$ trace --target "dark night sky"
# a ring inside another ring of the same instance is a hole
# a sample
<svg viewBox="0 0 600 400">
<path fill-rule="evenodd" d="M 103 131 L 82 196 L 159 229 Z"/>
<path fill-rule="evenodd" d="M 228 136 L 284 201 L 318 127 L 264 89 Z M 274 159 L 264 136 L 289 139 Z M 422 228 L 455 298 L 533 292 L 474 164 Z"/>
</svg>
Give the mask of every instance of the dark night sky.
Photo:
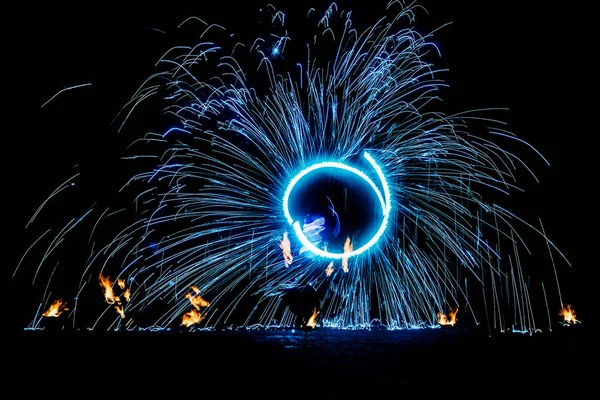
<svg viewBox="0 0 600 400">
<path fill-rule="evenodd" d="M 576 275 L 567 279 L 576 281 L 594 267 L 586 231 L 595 217 L 596 200 L 591 155 L 595 133 L 591 119 L 594 93 L 590 93 L 593 71 L 590 33 L 577 14 L 586 12 L 514 1 L 425 1 L 431 15 L 420 14 L 416 28 L 426 31 L 446 22 L 453 22 L 435 36 L 442 53 L 440 66 L 451 68 L 444 76 L 450 87 L 444 98 L 449 107 L 459 110 L 492 107 L 509 108 L 508 112 L 501 114 L 509 129 L 538 149 L 551 162 L 549 168 L 537 159 L 530 165 L 542 183 L 525 178 L 523 185 L 527 191 L 510 202 L 514 211 L 534 223 L 541 216 L 547 231 L 572 262 Z M 72 165 L 80 163 L 102 163 L 120 156 L 119 151 L 129 140 L 108 127 L 110 121 L 152 70 L 152 65 L 170 45 L 166 36 L 154 29 L 172 31 L 179 22 L 192 15 L 233 28 L 238 24 L 247 25 L 258 6 L 249 4 L 235 10 L 231 1 L 207 9 L 198 2 L 162 2 L 158 8 L 148 7 L 125 11 L 105 5 L 96 11 L 86 4 L 79 9 L 53 4 L 15 15 L 12 37 L 17 38 L 14 56 L 4 61 L 14 73 L 4 73 L 4 78 L 14 90 L 4 93 L 15 110 L 6 117 L 19 116 L 13 132 L 5 132 L 5 150 L 11 160 L 5 173 L 11 184 L 4 189 L 13 245 L 8 246 L 11 262 L 4 266 L 11 271 L 34 235 L 25 232 L 24 226 L 41 201 L 61 182 L 71 175 Z M 375 1 L 367 1 L 368 6 L 354 7 L 354 19 L 366 26 L 376 19 L 368 13 Z M 92 86 L 65 92 L 42 108 L 44 103 L 62 88 L 92 82 Z M 97 179 L 113 180 L 120 171 L 108 168 Z M 314 4 L 305 1 L 301 11 Z M 273 4 L 296 3 L 279 1 Z"/>
</svg>

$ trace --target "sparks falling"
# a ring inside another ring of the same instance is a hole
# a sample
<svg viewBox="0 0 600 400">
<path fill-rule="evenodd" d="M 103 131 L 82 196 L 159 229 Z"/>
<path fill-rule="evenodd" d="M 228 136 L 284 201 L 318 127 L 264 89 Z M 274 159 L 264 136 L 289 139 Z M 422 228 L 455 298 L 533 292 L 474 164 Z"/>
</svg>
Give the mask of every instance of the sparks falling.
<svg viewBox="0 0 600 400">
<path fill-rule="evenodd" d="M 444 83 L 434 62 L 438 53 L 432 34 L 419 32 L 414 24 L 421 8 L 390 0 L 385 14 L 361 31 L 354 27 L 353 14 L 334 3 L 322 10 L 309 8 L 300 16 L 286 15 L 270 6 L 260 11 L 272 32 L 245 40 L 228 26 L 207 24 L 201 18 L 189 17 L 179 27 L 198 31 L 198 43 L 171 47 L 157 61 L 158 72 L 140 79 L 141 85 L 115 120 L 123 128 L 137 112 L 163 114 L 168 128 L 141 133 L 124 152 L 123 163 L 143 162 L 144 170 L 126 178 L 119 193 L 105 203 L 96 203 L 53 236 L 44 233 L 34 246 L 48 245 L 42 260 L 35 262 L 33 282 L 69 236 L 83 231 L 91 244 L 71 291 L 77 299 L 101 295 L 88 282 L 97 275 L 108 307 L 116 307 L 117 313 L 85 309 L 85 301 L 71 313 L 74 322 L 112 329 L 124 322 L 131 330 L 137 327 L 294 326 L 299 317 L 280 301 L 287 289 L 311 285 L 320 297 L 319 325 L 334 328 L 369 328 L 376 319 L 389 329 L 414 329 L 455 323 L 456 311 L 448 317 L 438 312 L 449 304 L 465 304 L 462 316 L 501 330 L 514 325 L 526 331 L 536 331 L 541 322 L 529 294 L 542 287 L 538 281 L 529 286 L 521 256 L 530 250 L 520 234 L 522 228 L 536 232 L 552 253 L 563 255 L 540 229 L 485 196 L 491 191 L 506 195 L 517 189 L 514 169 L 523 166 L 526 173 L 534 174 L 509 146 L 524 146 L 531 156 L 546 161 L 539 153 L 483 111 L 447 115 L 436 107 Z M 300 235 L 300 218 L 287 217 L 289 204 L 302 208 L 315 198 L 290 198 L 290 185 L 301 172 L 316 165 L 329 165 L 330 181 L 355 179 L 333 193 L 318 193 L 329 201 L 322 217 L 342 221 L 332 229 L 329 243 L 319 235 Z M 542 288 L 549 303 L 562 304 L 558 280 Z M 302 18 L 299 32 L 285 24 L 293 17 Z M 352 221 L 372 215 L 364 226 L 346 228 Z M 374 206 L 356 200 L 365 198 L 361 184 L 370 192 Z M 52 195 L 66 195 L 70 179 Z M 40 321 L 37 311 L 29 328 L 38 329 Z M 121 297 L 104 271 L 116 278 Z M 50 276 L 39 291 L 55 284 Z M 299 252 L 304 245 L 314 251 Z"/>
</svg>

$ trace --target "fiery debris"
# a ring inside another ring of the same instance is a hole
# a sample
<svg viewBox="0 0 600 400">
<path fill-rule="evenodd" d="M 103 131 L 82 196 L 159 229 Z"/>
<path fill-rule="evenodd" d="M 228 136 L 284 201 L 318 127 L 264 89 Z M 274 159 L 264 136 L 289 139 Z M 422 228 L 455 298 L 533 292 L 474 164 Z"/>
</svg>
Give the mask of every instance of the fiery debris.
<svg viewBox="0 0 600 400">
<path fill-rule="evenodd" d="M 288 238 L 288 233 L 284 231 L 282 240 L 280 242 L 279 246 L 282 250 L 283 255 L 286 266 L 287 268 L 291 265 L 293 261 L 293 257 L 291 253 L 291 246 L 290 242 Z"/>
<path fill-rule="evenodd" d="M 350 238 L 348 237 L 345 242 L 343 249 L 344 249 L 344 253 L 349 253 L 349 252 L 353 251 L 353 246 Z M 341 261 L 342 271 L 343 269 L 344 273 L 348 273 L 349 272 L 348 263 L 348 257 L 346 256 L 342 256 Z M 326 276 L 331 276 L 334 271 L 333 267 L 334 263 L 330 262 L 326 268 L 325 271 Z M 327 248 L 325 244 L 324 249 L 327 252 Z"/>
<path fill-rule="evenodd" d="M 109 277 L 104 275 L 101 272 L 99 275 L 99 281 L 104 293 L 105 300 L 107 304 L 115 304 L 115 309 L 119 315 L 123 318 L 125 318 L 124 310 L 124 306 L 122 305 L 121 298 L 115 294 L 113 286 L 113 282 Z M 129 288 L 125 288 L 125 281 L 122 277 L 117 280 L 117 284 L 120 289 L 125 289 L 123 296 L 128 303 L 131 298 L 131 293 Z"/>
<path fill-rule="evenodd" d="M 576 324 L 582 322 L 578 320 L 577 321 L 575 312 L 572 308 L 570 304 L 566 306 L 568 307 L 564 307 L 559 311 L 559 315 L 563 317 L 564 318 L 563 323 L 567 325 Z"/>
<path fill-rule="evenodd" d="M 199 295 L 200 291 L 196 286 L 192 286 L 191 288 L 194 292 L 195 294 L 188 292 L 185 296 L 196 309 L 196 310 L 200 310 L 200 307 L 206 307 L 210 305 L 210 303 L 204 299 Z"/>
<path fill-rule="evenodd" d="M 449 314 L 443 314 L 439 312 L 438 311 L 437 317 L 438 315 L 438 321 L 439 325 L 449 325 L 453 326 L 455 325 L 457 320 L 456 316 L 458 312 L 458 306 L 455 310 L 450 309 L 448 313 Z"/>
<path fill-rule="evenodd" d="M 316 319 L 319 312 L 316 307 L 313 309 L 313 313 L 312 315 L 309 319 L 306 325 L 306 326 L 312 328 L 313 330 L 316 326 Z"/>
<path fill-rule="evenodd" d="M 191 288 L 194 293 L 188 292 L 185 296 L 190 302 L 194 308 L 185 314 L 183 316 L 181 325 L 188 327 L 197 323 L 201 322 L 202 318 L 200 311 L 200 307 L 207 307 L 211 304 L 200 296 L 200 292 L 199 288 L 195 286 L 191 286 Z"/>
<path fill-rule="evenodd" d="M 304 331 L 312 330 L 315 329 L 317 321 L 317 317 L 319 313 L 319 312 L 315 306 L 314 308 L 311 316 L 305 324 L 303 319 L 302 324 L 298 325 L 300 326 L 298 327 Z"/>
<path fill-rule="evenodd" d="M 188 327 L 195 324 L 199 323 L 202 319 L 202 317 L 199 311 L 193 309 L 183 315 L 182 322 L 181 326 L 182 325 Z"/>
<path fill-rule="evenodd" d="M 51 305 L 42 315 L 44 317 L 56 317 L 60 316 L 63 312 L 69 310 L 69 309 L 65 307 L 67 303 L 62 300 L 63 299 L 59 299 L 54 301 Z"/>
<path fill-rule="evenodd" d="M 334 262 L 330 262 L 327 267 L 325 271 L 327 277 L 328 276 L 332 276 L 330 275 L 334 272 L 333 263 Z"/>
<path fill-rule="evenodd" d="M 117 312 L 121 317 L 121 318 L 125 318 L 124 309 L 123 305 L 117 305 L 116 304 L 115 309 Z"/>
<path fill-rule="evenodd" d="M 99 275 L 99 280 L 100 284 L 103 289 L 105 299 L 108 304 L 112 304 L 120 302 L 120 298 L 114 294 L 113 283 L 108 276 L 104 276 L 101 272 Z"/>
<path fill-rule="evenodd" d="M 344 245 L 344 253 L 348 253 L 352 251 L 353 250 L 353 246 L 349 237 L 348 237 Z M 342 257 L 342 268 L 345 273 L 349 272 L 348 265 L 348 257 Z"/>
</svg>

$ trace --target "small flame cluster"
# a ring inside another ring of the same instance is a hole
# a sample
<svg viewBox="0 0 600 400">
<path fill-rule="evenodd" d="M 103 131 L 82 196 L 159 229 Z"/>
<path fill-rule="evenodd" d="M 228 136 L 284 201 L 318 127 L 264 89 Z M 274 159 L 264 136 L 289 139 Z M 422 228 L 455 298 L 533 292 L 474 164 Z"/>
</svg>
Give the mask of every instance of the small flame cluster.
<svg viewBox="0 0 600 400">
<path fill-rule="evenodd" d="M 291 249 L 291 244 L 288 235 L 289 234 L 284 230 L 282 239 L 280 241 L 279 246 L 282 250 L 282 253 L 286 267 L 286 268 L 290 266 L 293 262 L 293 257 Z M 344 253 L 349 253 L 353 251 L 353 245 L 351 239 L 348 237 L 345 242 L 344 247 Z M 341 259 L 341 265 L 344 272 L 347 273 L 349 272 L 348 263 L 348 257 L 344 255 Z M 325 270 L 326 276 L 330 277 L 334 270 L 334 263 L 330 262 L 327 266 Z M 327 247 L 325 243 L 324 250 L 327 251 Z"/>
<path fill-rule="evenodd" d="M 190 302 L 192 304 L 193 308 L 188 312 L 183 315 L 181 325 L 188 327 L 195 324 L 199 323 L 203 318 L 200 311 L 200 307 L 207 307 L 211 304 L 200 296 L 200 290 L 195 286 L 190 287 L 194 293 L 188 292 L 185 296 Z"/>
<path fill-rule="evenodd" d="M 118 278 L 117 283 L 118 287 L 124 291 L 121 296 L 117 296 L 114 291 L 114 284 L 109 277 L 99 273 L 99 283 L 103 290 L 104 297 L 107 304 L 115 304 L 115 308 L 118 314 L 125 319 L 124 306 L 121 300 L 121 297 L 125 299 L 126 302 L 129 302 L 131 298 L 131 293 L 129 288 L 125 288 L 125 280 L 122 278 Z M 65 311 L 69 310 L 66 306 L 67 302 L 62 299 L 56 299 L 45 312 L 41 314 L 44 317 L 51 317 L 55 318 L 60 316 Z"/>
<path fill-rule="evenodd" d="M 122 296 L 126 302 L 129 302 L 131 297 L 131 293 L 129 288 L 125 288 L 125 281 L 122 277 L 117 280 L 117 284 L 120 289 L 125 290 L 121 296 L 117 296 L 114 291 L 114 283 L 108 276 L 104 276 L 101 272 L 99 275 L 99 282 L 101 287 L 102 287 L 106 303 L 109 304 L 115 304 L 115 309 L 121 317 L 125 319 L 124 306 L 121 300 Z"/>
<path fill-rule="evenodd" d="M 564 307 L 559 311 L 559 315 L 563 317 L 563 323 L 566 325 L 571 325 L 582 322 L 578 320 L 577 321 L 575 312 L 572 308 L 570 304 L 566 306 L 568 307 Z"/>
<path fill-rule="evenodd" d="M 449 310 L 448 314 L 444 314 L 440 312 L 437 313 L 438 321 L 439 325 L 448 325 L 453 326 L 456 324 L 457 320 L 456 316 L 458 312 L 458 306 L 457 308 Z"/>
<path fill-rule="evenodd" d="M 344 255 L 353 251 L 353 245 L 351 239 L 348 237 L 345 242 L 344 247 Z M 348 273 L 349 272 L 348 261 L 348 256 L 342 256 L 341 261 L 341 263 L 342 269 L 344 273 Z M 333 267 L 334 263 L 330 262 L 326 268 L 325 271 L 327 277 L 331 276 L 331 274 L 335 271 Z M 326 247 L 325 250 L 327 250 Z"/>
<path fill-rule="evenodd" d="M 131 296 L 130 289 L 125 287 L 125 281 L 122 277 L 117 280 L 117 285 L 123 292 L 120 297 L 116 295 L 114 289 L 114 284 L 109 277 L 99 273 L 99 282 L 103 290 L 104 297 L 107 304 L 115 304 L 115 308 L 120 317 L 125 319 L 124 306 L 120 298 L 124 298 L 126 302 L 130 302 Z M 181 325 L 188 327 L 198 323 L 202 321 L 203 317 L 200 311 L 202 307 L 207 307 L 211 304 L 200 296 L 200 290 L 195 286 L 191 286 L 192 292 L 188 292 L 185 296 L 190 302 L 193 308 L 188 312 L 183 315 Z M 67 302 L 62 299 L 56 299 L 42 315 L 44 317 L 58 317 L 65 311 L 70 309 L 66 307 Z M 563 317 L 563 325 L 572 325 L 582 322 L 576 318 L 575 312 L 570 304 L 560 309 L 559 315 Z M 457 321 L 458 306 L 457 308 L 449 310 L 447 314 L 439 312 L 437 314 L 439 325 L 447 325 L 454 326 Z M 283 251 L 287 266 L 291 265 L 292 259 L 287 233 L 285 234 L 280 245 Z M 316 326 L 316 320 L 319 313 L 315 307 L 311 316 L 307 322 L 302 328 L 309 328 L 314 329 Z M 352 251 L 352 244 L 348 238 L 344 247 L 345 252 Z M 333 262 L 330 262 L 326 270 L 327 277 L 331 275 L 333 271 Z M 344 272 L 348 272 L 347 262 L 347 258 L 342 258 L 342 265 Z"/>
<path fill-rule="evenodd" d="M 69 310 L 66 306 L 66 302 L 61 299 L 56 299 L 50 306 L 42 315 L 44 317 L 57 317 L 61 315 L 64 311 L 68 311 Z"/>
</svg>

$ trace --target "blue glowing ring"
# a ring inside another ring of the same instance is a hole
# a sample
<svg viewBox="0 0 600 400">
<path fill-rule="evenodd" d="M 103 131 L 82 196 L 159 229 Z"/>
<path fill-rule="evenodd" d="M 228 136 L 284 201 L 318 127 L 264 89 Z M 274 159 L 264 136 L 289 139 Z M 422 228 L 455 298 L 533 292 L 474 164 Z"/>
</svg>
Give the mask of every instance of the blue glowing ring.
<svg viewBox="0 0 600 400">
<path fill-rule="evenodd" d="M 355 168 L 339 162 L 323 162 L 315 164 L 303 170 L 290 181 L 283 197 L 283 207 L 284 215 L 299 240 L 306 249 L 317 256 L 330 259 L 338 259 L 347 258 L 358 255 L 364 252 L 374 245 L 380 238 L 383 234 L 387 226 L 391 208 L 391 196 L 388 184 L 381 169 L 369 153 L 364 152 L 363 156 L 371 164 L 380 180 L 383 191 L 383 196 L 379 189 L 371 179 L 363 172 Z M 297 183 L 306 175 L 316 170 L 325 168 L 330 168 L 341 169 L 352 173 L 363 179 L 374 191 L 378 198 L 381 205 L 383 218 L 380 226 L 376 233 L 366 244 L 359 248 L 350 252 L 344 253 L 334 253 L 323 250 L 311 243 L 305 235 L 298 221 L 294 221 L 290 213 L 288 204 L 290 194 Z"/>
</svg>

